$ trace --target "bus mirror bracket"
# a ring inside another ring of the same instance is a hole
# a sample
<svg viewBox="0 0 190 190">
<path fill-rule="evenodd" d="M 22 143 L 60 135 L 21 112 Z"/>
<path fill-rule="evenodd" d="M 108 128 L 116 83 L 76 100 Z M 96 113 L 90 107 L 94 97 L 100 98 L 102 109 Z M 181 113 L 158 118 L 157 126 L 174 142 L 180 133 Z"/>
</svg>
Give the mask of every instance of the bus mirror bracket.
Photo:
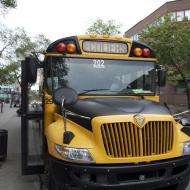
<svg viewBox="0 0 190 190">
<path fill-rule="evenodd" d="M 31 56 L 27 57 L 25 59 L 25 65 L 26 79 L 28 83 L 35 83 L 37 79 L 37 74 L 38 62 L 36 58 Z"/>
<path fill-rule="evenodd" d="M 70 88 L 60 88 L 56 90 L 53 95 L 53 101 L 57 104 L 61 106 L 61 112 L 63 116 L 64 126 L 63 143 L 66 144 L 70 144 L 70 143 L 74 137 L 74 135 L 71 131 L 67 131 L 67 111 L 65 107 L 73 104 L 76 103 L 77 99 L 78 99 L 78 95 L 77 95 L 76 91 Z"/>
<path fill-rule="evenodd" d="M 166 82 L 166 72 L 165 68 L 162 67 L 164 66 L 159 66 L 158 71 L 157 69 L 158 73 L 157 71 L 158 77 L 158 86 L 162 87 L 165 86 Z"/>
</svg>

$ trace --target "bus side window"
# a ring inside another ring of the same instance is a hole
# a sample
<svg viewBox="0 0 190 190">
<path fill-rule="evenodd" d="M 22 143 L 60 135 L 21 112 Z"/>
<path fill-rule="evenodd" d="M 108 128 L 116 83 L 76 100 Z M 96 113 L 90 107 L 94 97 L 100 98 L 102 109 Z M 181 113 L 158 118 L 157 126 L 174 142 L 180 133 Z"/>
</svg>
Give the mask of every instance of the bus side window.
<svg viewBox="0 0 190 190">
<path fill-rule="evenodd" d="M 46 76 L 46 88 L 48 93 L 50 94 L 54 93 L 52 92 L 58 88 L 67 86 L 67 78 L 66 80 L 67 73 L 67 69 L 68 69 L 66 65 L 58 62 L 56 57 L 47 61 Z"/>
</svg>

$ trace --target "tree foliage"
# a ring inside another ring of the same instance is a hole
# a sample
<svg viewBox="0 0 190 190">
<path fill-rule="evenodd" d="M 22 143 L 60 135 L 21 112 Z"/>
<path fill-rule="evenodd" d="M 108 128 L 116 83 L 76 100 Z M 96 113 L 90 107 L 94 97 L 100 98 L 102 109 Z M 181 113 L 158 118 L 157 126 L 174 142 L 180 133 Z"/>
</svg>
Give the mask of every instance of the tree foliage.
<svg viewBox="0 0 190 190">
<path fill-rule="evenodd" d="M 23 28 L 17 28 L 13 30 L 11 30 L 4 26 L 1 26 L 0 35 L 0 83 L 9 84 L 14 83 L 16 80 L 19 84 L 20 82 L 20 72 L 21 60 L 22 60 L 28 55 L 32 53 L 38 56 L 38 52 L 42 52 L 43 53 L 46 49 L 50 42 L 45 36 L 41 34 L 32 38 L 31 38 Z"/>
<path fill-rule="evenodd" d="M 12 8 L 16 8 L 17 4 L 17 1 L 15 0 L 0 0 L 0 10 L 2 13 L 7 12 L 8 9 Z"/>
<path fill-rule="evenodd" d="M 4 25 L 0 25 L 0 59 L 5 61 L 6 59 L 10 59 L 11 57 L 15 57 L 15 51 L 18 47 L 22 47 L 25 45 L 23 44 L 28 44 L 30 41 L 30 36 L 29 38 L 25 30 L 21 28 L 17 28 L 13 30 L 12 30 L 8 28 Z"/>
<path fill-rule="evenodd" d="M 168 70 L 169 76 L 170 79 L 175 80 L 181 78 L 184 82 L 186 89 L 188 100 L 188 106 L 190 109 L 190 96 L 189 92 L 188 87 L 187 77 L 190 77 L 190 23 L 186 17 L 183 21 L 177 22 L 173 20 L 172 20 L 170 16 L 168 16 L 164 18 L 163 22 L 162 22 L 158 20 L 156 24 L 150 26 L 140 34 L 140 40 L 148 44 L 153 48 L 154 48 L 159 58 L 159 63 L 163 65 L 165 65 Z"/>
<path fill-rule="evenodd" d="M 105 21 L 99 18 L 92 22 L 92 23 L 87 29 L 86 34 L 102 35 L 106 35 L 115 36 L 121 34 L 120 28 L 122 27 L 114 22 L 116 21 L 111 20 Z"/>
<path fill-rule="evenodd" d="M 16 63 L 12 63 L 0 69 L 0 85 L 1 83 L 4 84 L 14 84 L 16 80 L 19 84 L 20 83 L 20 79 L 19 76 L 20 78 L 19 68 L 17 64 Z"/>
</svg>

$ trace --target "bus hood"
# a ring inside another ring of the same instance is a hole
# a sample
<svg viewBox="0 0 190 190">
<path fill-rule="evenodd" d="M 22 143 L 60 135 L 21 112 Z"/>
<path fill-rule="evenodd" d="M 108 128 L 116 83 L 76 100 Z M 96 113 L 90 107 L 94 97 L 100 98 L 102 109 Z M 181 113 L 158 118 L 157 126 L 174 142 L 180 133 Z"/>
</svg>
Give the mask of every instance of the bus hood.
<svg viewBox="0 0 190 190">
<path fill-rule="evenodd" d="M 120 115 L 143 114 L 154 114 L 165 115 L 169 115 L 171 114 L 169 110 L 164 106 L 159 103 L 148 100 L 140 99 L 140 100 L 129 98 L 99 98 L 91 99 L 93 98 L 89 98 L 87 99 L 81 99 L 77 101 L 78 102 L 73 105 L 68 107 L 67 109 L 75 114 L 81 115 L 82 116 L 89 117 L 89 122 L 88 120 L 84 118 L 71 115 L 68 118 L 80 125 L 86 128 L 91 128 L 91 119 L 98 116 Z"/>
</svg>

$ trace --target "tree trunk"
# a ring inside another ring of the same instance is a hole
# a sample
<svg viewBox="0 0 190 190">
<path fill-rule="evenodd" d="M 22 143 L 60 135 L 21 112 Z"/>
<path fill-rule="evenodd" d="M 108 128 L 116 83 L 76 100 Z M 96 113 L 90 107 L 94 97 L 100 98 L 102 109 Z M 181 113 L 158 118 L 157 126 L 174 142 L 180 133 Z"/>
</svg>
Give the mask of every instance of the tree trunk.
<svg viewBox="0 0 190 190">
<path fill-rule="evenodd" d="M 18 76 L 17 76 L 16 72 L 14 73 L 17 81 L 21 88 L 21 83 Z"/>
<path fill-rule="evenodd" d="M 180 74 L 182 78 L 185 85 L 187 98 L 187 106 L 189 110 L 190 108 L 190 94 L 188 86 L 188 81 L 185 75 L 182 71 L 178 65 L 178 63 L 177 65 L 173 59 L 173 64 L 177 70 Z"/>
</svg>

